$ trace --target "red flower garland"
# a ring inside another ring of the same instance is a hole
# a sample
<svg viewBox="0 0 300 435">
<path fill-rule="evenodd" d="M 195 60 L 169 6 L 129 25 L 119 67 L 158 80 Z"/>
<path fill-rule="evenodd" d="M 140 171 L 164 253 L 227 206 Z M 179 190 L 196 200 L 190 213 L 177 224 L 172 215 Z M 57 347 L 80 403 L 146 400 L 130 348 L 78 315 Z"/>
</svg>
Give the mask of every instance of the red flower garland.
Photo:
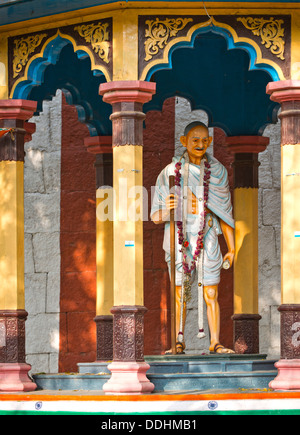
<svg viewBox="0 0 300 435">
<path fill-rule="evenodd" d="M 209 184 L 210 177 L 211 173 L 210 169 L 210 165 L 206 160 L 204 163 L 205 167 L 204 184 L 204 221 L 203 227 L 199 230 L 198 234 L 197 243 L 191 266 L 190 267 L 187 261 L 187 256 L 184 252 L 184 249 L 189 247 L 189 242 L 184 238 L 183 229 L 183 225 L 182 221 L 177 221 L 178 233 L 178 242 L 183 248 L 180 252 L 183 252 L 183 264 L 183 268 L 185 275 L 191 275 L 192 271 L 196 268 L 196 264 L 204 245 L 203 241 L 204 237 L 205 224 L 206 214 L 206 205 L 208 200 Z M 181 174 L 180 172 L 182 164 L 181 162 L 177 162 L 175 166 L 175 185 L 181 188 Z"/>
</svg>

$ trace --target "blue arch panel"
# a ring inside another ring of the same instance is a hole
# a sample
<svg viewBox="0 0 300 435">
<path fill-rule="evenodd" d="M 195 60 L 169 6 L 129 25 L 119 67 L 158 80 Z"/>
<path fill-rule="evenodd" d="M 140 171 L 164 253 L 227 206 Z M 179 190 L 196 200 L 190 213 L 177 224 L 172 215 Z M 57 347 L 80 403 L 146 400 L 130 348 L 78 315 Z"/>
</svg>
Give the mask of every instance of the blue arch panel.
<svg viewBox="0 0 300 435">
<path fill-rule="evenodd" d="M 87 125 L 91 136 L 106 135 L 112 135 L 112 127 L 109 117 L 111 113 L 111 106 L 103 102 L 102 98 L 99 94 L 99 88 L 100 84 L 105 82 L 105 76 L 98 72 L 94 74 L 91 70 L 91 62 L 86 53 L 79 51 L 75 53 L 71 42 L 57 35 L 57 38 L 48 45 L 45 50 L 42 58 L 38 58 L 33 61 L 29 67 L 27 80 L 19 83 L 14 92 L 13 98 L 33 100 L 38 102 L 37 114 L 42 111 L 42 101 L 51 99 L 56 93 L 57 89 L 62 89 L 68 103 L 76 106 L 78 114 L 79 120 Z"/>
<path fill-rule="evenodd" d="M 229 136 L 250 135 L 260 135 L 268 123 L 276 122 L 278 105 L 270 100 L 266 92 L 266 86 L 273 79 L 267 70 L 253 69 L 251 53 L 243 48 L 239 48 L 228 46 L 228 40 L 215 32 L 209 32 L 204 34 L 199 34 L 195 39 L 193 48 L 187 47 L 177 48 L 171 55 L 169 68 L 154 72 L 151 79 L 157 83 L 157 92 L 152 101 L 145 106 L 145 110 L 161 110 L 165 99 L 177 95 L 188 99 L 191 103 L 192 110 L 201 109 L 208 113 L 210 127 L 221 127 Z"/>
</svg>

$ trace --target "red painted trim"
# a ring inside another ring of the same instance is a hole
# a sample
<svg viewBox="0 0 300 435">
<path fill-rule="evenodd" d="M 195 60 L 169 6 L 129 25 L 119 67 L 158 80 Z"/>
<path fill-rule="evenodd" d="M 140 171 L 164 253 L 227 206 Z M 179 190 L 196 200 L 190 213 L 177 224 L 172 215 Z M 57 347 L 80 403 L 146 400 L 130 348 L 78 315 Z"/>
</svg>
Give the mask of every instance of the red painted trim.
<svg viewBox="0 0 300 435">
<path fill-rule="evenodd" d="M 61 217 L 60 224 L 61 268 L 60 317 L 60 337 L 59 372 L 73 372 L 78 370 L 77 362 L 90 362 L 96 360 L 96 325 L 93 320 L 96 314 L 96 184 L 94 164 L 95 156 L 87 152 L 83 140 L 90 135 L 86 126 L 79 122 L 75 106 L 69 106 L 63 98 L 62 113 L 61 181 Z"/>
<path fill-rule="evenodd" d="M 280 103 L 290 101 L 300 101 L 300 80 L 288 80 L 284 81 L 273 82 L 269 83 L 267 87 L 267 94 L 271 94 L 271 100 L 275 101 Z"/>
<path fill-rule="evenodd" d="M 11 99 L 9 100 L 0 100 L 0 119 L 16 119 L 26 121 L 32 117 L 35 112 L 37 107 L 37 101 L 21 100 L 15 100 Z"/>
<path fill-rule="evenodd" d="M 24 142 L 30 142 L 32 139 L 32 134 L 34 134 L 36 130 L 36 124 L 31 122 L 25 122 L 24 127 L 24 128 L 26 131 L 25 137 L 24 138 Z"/>
<path fill-rule="evenodd" d="M 87 149 L 88 152 L 94 154 L 112 154 L 113 151 L 112 146 L 112 136 L 97 136 L 95 137 L 88 137 L 84 139 L 84 144 Z"/>
<path fill-rule="evenodd" d="M 137 81 L 117 81 L 105 83 L 100 85 L 99 93 L 103 96 L 103 101 L 112 104 L 120 102 L 137 102 L 143 104 L 151 100 L 156 91 L 156 83 L 151 82 Z"/>
<path fill-rule="evenodd" d="M 230 152 L 235 154 L 242 153 L 259 153 L 264 151 L 269 144 L 270 140 L 268 137 L 258 136 L 237 136 L 233 137 L 226 137 L 225 142 Z"/>
</svg>

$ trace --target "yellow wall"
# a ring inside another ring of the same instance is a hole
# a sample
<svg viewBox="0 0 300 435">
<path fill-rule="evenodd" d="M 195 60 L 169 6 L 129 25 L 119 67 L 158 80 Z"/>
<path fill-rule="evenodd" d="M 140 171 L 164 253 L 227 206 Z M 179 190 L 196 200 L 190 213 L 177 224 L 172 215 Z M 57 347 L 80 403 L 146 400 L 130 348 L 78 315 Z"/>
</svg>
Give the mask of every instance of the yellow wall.
<svg viewBox="0 0 300 435">
<path fill-rule="evenodd" d="M 234 270 L 234 313 L 239 314 L 243 313 L 248 314 L 258 314 L 258 188 L 237 188 L 234 192 L 234 207 L 235 229 L 235 246 L 236 252 Z"/>
<path fill-rule="evenodd" d="M 291 60 L 291 78 L 295 80 L 300 80 L 300 10 L 298 10 L 293 12 L 292 17 L 292 39 Z"/>
<path fill-rule="evenodd" d="M 111 315 L 110 311 L 114 304 L 113 287 L 113 269 L 114 271 L 113 262 L 114 261 L 113 254 L 113 213 L 108 216 L 104 216 L 102 210 L 106 213 L 106 206 L 109 201 L 108 207 L 113 207 L 113 200 L 110 201 L 112 191 L 111 187 L 110 189 L 97 189 L 97 238 L 96 242 L 97 260 L 97 287 L 96 310 L 96 316 L 105 315 Z"/>
<path fill-rule="evenodd" d="M 25 308 L 24 293 L 24 200 L 23 177 L 23 162 L 15 162 L 1 161 L 0 166 L 0 267 L 0 310 L 12 310 Z"/>
<path fill-rule="evenodd" d="M 299 201 L 300 195 L 300 172 L 299 168 L 300 156 L 300 145 L 286 145 L 282 147 L 282 229 L 281 227 L 282 235 L 281 257 L 282 265 L 282 304 L 300 304 L 300 271 L 299 267 L 300 263 L 300 237 L 295 237 L 300 230 L 300 205 Z"/>
<path fill-rule="evenodd" d="M 8 78 L 7 59 L 7 38 L 4 37 L 4 38 L 0 36 L 0 99 L 7 99 L 8 97 Z"/>
</svg>

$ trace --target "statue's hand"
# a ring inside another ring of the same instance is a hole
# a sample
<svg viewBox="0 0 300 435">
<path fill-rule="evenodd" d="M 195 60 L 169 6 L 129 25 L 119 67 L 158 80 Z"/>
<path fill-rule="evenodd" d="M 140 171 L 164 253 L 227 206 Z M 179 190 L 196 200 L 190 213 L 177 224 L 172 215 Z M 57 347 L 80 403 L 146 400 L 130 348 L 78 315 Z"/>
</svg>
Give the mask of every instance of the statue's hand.
<svg viewBox="0 0 300 435">
<path fill-rule="evenodd" d="M 234 261 L 234 257 L 235 253 L 230 251 L 231 252 L 229 252 L 224 256 L 223 261 L 223 265 L 228 259 L 229 264 L 230 262 L 230 267 L 232 266 Z"/>
<path fill-rule="evenodd" d="M 166 209 L 170 211 L 171 210 L 176 209 L 178 206 L 178 196 L 174 195 L 175 194 L 170 194 L 166 199 Z"/>
</svg>

